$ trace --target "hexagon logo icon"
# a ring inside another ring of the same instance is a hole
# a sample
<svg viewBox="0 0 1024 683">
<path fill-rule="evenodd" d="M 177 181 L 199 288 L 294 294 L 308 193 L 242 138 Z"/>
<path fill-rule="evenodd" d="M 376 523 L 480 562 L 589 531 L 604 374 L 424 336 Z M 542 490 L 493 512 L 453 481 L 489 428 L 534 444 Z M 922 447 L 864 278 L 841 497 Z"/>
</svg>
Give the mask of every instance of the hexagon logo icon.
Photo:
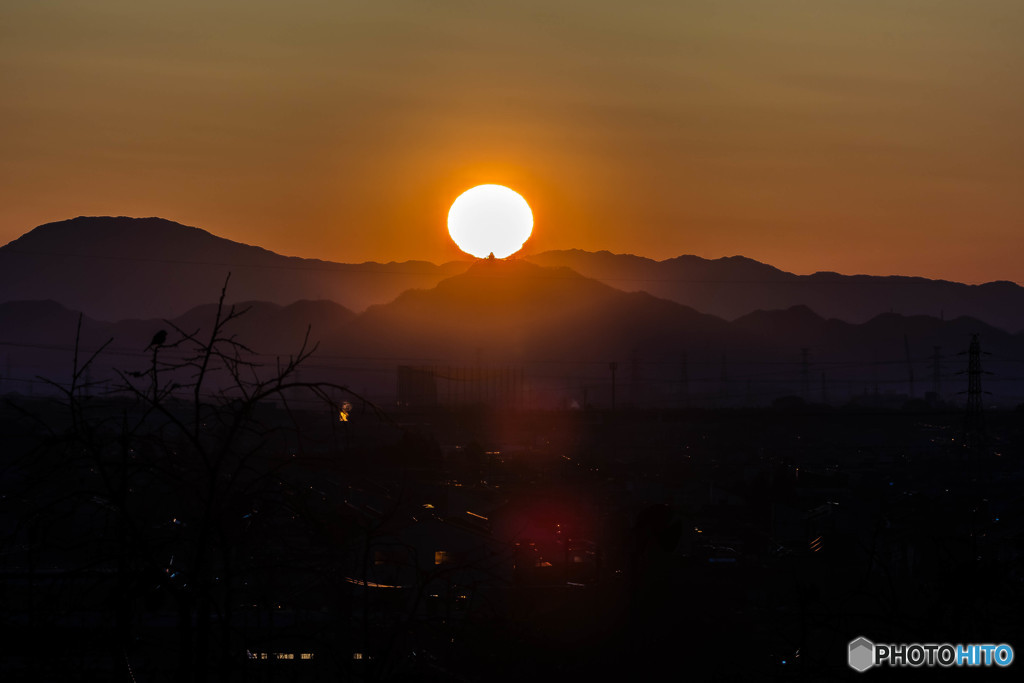
<svg viewBox="0 0 1024 683">
<path fill-rule="evenodd" d="M 848 648 L 848 662 L 850 667 L 859 672 L 863 672 L 872 667 L 874 663 L 874 644 L 870 641 L 863 637 L 860 637 L 850 642 Z"/>
</svg>

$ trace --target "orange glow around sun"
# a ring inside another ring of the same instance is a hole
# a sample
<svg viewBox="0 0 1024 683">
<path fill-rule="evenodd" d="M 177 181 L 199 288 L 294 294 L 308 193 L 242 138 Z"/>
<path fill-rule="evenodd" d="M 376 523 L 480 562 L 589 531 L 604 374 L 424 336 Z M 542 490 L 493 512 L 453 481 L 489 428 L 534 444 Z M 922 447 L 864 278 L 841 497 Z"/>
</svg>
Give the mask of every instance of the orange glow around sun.
<svg viewBox="0 0 1024 683">
<path fill-rule="evenodd" d="M 519 251 L 531 235 L 534 221 L 532 212 L 526 200 L 516 192 L 502 185 L 489 184 L 476 186 L 460 195 L 451 206 L 448 216 L 449 234 L 462 251 L 482 259 L 492 254 L 497 258 L 504 258 Z"/>
</svg>

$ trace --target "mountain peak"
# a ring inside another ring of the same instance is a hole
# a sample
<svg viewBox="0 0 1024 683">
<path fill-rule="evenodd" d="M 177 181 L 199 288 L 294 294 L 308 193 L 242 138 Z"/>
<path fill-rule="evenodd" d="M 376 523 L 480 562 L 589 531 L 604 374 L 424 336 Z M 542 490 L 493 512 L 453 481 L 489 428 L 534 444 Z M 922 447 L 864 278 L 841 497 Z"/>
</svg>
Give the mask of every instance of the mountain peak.
<svg viewBox="0 0 1024 683">
<path fill-rule="evenodd" d="M 561 266 L 549 266 L 541 265 L 522 259 L 507 259 L 486 258 L 473 261 L 465 272 L 458 277 L 535 277 L 557 273 L 568 276 L 580 278 L 583 277 L 569 267 Z"/>
<path fill-rule="evenodd" d="M 479 259 L 464 272 L 445 279 L 438 283 L 437 291 L 455 300 L 469 304 L 522 306 L 527 305 L 543 307 L 551 303 L 554 298 L 575 297 L 582 292 L 611 291 L 609 286 L 581 275 L 568 267 L 542 266 L 520 259 Z"/>
<path fill-rule="evenodd" d="M 151 258 L 159 260 L 194 259 L 201 254 L 203 261 L 215 260 L 229 251 L 234 259 L 243 253 L 250 259 L 260 261 L 277 256 L 268 250 L 218 237 L 205 230 L 157 217 L 138 218 L 122 216 L 80 216 L 75 218 L 41 225 L 3 247 L 23 252 L 62 254 L 110 258 Z"/>
<path fill-rule="evenodd" d="M 229 273 L 228 301 L 261 300 L 286 305 L 302 299 L 329 299 L 356 310 L 393 298 L 411 287 L 431 286 L 460 266 L 440 267 L 424 263 L 403 267 L 393 264 L 343 264 L 280 255 L 266 249 L 222 238 L 203 230 L 158 217 L 84 216 L 39 226 L 0 249 L 0 301 L 51 299 L 100 319 L 168 318 L 180 315 L 194 306 L 215 301 Z"/>
</svg>

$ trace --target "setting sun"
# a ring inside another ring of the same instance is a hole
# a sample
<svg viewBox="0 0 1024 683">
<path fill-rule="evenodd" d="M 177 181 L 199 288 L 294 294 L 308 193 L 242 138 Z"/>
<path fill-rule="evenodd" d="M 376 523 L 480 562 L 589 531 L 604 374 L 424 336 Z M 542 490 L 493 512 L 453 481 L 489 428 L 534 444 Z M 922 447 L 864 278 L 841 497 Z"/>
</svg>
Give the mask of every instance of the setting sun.
<svg viewBox="0 0 1024 683">
<path fill-rule="evenodd" d="M 498 258 L 504 258 L 520 250 L 532 233 L 533 223 L 533 214 L 526 200 L 516 192 L 502 185 L 489 184 L 477 186 L 465 192 L 454 201 L 448 215 L 449 234 L 461 250 L 479 258 L 484 258 L 492 254 Z"/>
</svg>

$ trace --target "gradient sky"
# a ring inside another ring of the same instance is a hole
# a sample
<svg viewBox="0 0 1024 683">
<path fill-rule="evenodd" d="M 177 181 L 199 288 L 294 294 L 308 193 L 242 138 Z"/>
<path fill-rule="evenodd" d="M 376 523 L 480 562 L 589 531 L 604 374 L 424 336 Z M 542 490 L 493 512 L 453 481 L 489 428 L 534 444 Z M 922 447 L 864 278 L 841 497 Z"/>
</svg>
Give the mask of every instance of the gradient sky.
<svg viewBox="0 0 1024 683">
<path fill-rule="evenodd" d="M 527 251 L 566 248 L 628 252 L 659 259 L 690 253 L 712 258 L 740 253 L 791 271 L 921 275 L 967 281 L 1024 280 L 1024 3 L 1019 0 L 667 0 L 663 1 L 263 0 L 142 1 L 3 0 L 0 11 L 0 244 L 42 223 L 83 215 L 161 216 L 286 254 L 343 261 L 424 259 L 438 262 L 458 256 L 444 226 L 448 205 L 470 185 L 493 182 L 509 185 L 529 199 L 538 223 Z"/>
</svg>

